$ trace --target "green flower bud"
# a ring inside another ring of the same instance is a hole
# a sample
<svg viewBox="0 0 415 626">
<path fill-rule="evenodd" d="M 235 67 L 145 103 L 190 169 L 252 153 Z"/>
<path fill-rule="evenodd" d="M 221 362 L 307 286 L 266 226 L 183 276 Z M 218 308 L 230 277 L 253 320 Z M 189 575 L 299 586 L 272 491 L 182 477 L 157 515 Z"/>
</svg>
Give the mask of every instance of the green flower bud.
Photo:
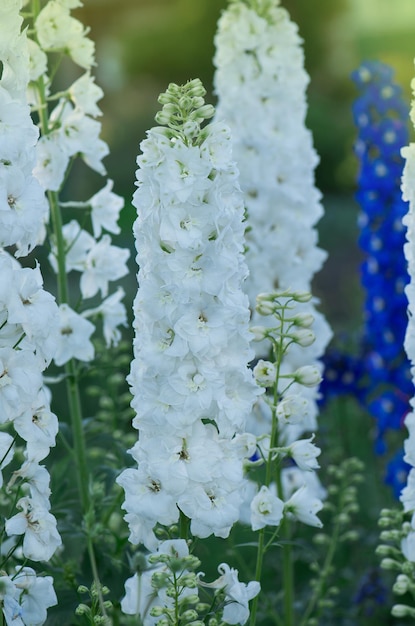
<svg viewBox="0 0 415 626">
<path fill-rule="evenodd" d="M 380 564 L 381 568 L 385 569 L 386 570 L 396 570 L 401 571 L 402 569 L 402 564 L 395 560 L 390 558 L 383 558 Z"/>
<path fill-rule="evenodd" d="M 406 605 L 400 604 L 398 604 L 393 606 L 391 612 L 392 616 L 400 618 L 403 617 L 415 617 L 415 609 L 412 608 Z"/>
<path fill-rule="evenodd" d="M 183 620 L 187 622 L 197 620 L 198 616 L 198 614 L 196 610 L 192 609 L 188 609 L 181 614 L 180 618 Z"/>
<path fill-rule="evenodd" d="M 261 341 L 267 337 L 269 332 L 270 331 L 266 328 L 262 326 L 254 326 L 250 328 L 250 331 L 253 335 L 253 341 Z"/>
<path fill-rule="evenodd" d="M 410 580 L 407 575 L 401 574 L 397 577 L 395 584 L 393 586 L 393 592 L 397 594 L 398 595 L 402 595 L 408 592 L 410 584 Z"/>
<path fill-rule="evenodd" d="M 85 604 L 82 603 L 78 605 L 75 610 L 75 614 L 79 616 L 84 615 L 88 615 L 88 617 L 91 613 L 91 609 Z"/>
</svg>

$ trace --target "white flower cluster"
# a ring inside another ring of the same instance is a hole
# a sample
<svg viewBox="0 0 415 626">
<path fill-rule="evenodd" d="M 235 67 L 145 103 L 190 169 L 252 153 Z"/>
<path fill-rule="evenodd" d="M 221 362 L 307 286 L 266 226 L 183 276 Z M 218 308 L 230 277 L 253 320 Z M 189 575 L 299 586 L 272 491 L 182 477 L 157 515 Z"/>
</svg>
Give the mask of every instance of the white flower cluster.
<svg viewBox="0 0 415 626">
<path fill-rule="evenodd" d="M 16 246 L 16 256 L 25 256 L 38 244 L 43 242 L 46 232 L 45 225 L 49 218 L 49 207 L 42 188 L 32 172 L 36 162 L 35 147 L 39 133 L 30 116 L 30 109 L 26 97 L 26 91 L 29 80 L 29 50 L 25 31 L 21 32 L 22 18 L 19 13 L 21 5 L 21 0 L 7 0 L 0 8 L 0 63 L 2 70 L 0 81 L 0 247 Z"/>
<path fill-rule="evenodd" d="M 258 314 L 255 310 L 256 294 L 287 289 L 310 292 L 312 278 L 320 268 L 326 255 L 317 245 L 316 223 L 323 213 L 319 192 L 314 184 L 314 172 L 318 159 L 313 147 L 311 133 L 304 125 L 307 108 L 305 93 L 309 78 L 304 69 L 303 53 L 297 27 L 277 0 L 235 1 L 229 5 L 220 18 L 216 37 L 215 72 L 215 87 L 218 97 L 216 118 L 226 120 L 232 130 L 233 154 L 240 171 L 241 186 L 244 193 L 247 212 L 247 246 L 246 259 L 249 271 L 246 287 L 251 306 L 253 323 L 258 324 Z M 325 319 L 315 308 L 313 302 L 309 302 L 307 311 L 315 317 L 316 340 L 307 355 L 307 363 L 319 358 L 323 353 L 331 334 Z M 293 370 L 305 364 L 300 341 L 292 345 L 284 363 L 288 370 Z M 310 408 L 310 428 L 315 430 L 316 405 Z M 315 399 L 317 392 L 316 388 L 303 391 L 308 398 Z M 263 357 L 266 347 L 262 342 L 258 344 L 257 355 Z"/>
<path fill-rule="evenodd" d="M 155 120 L 169 126 L 152 128 L 141 145 L 142 154 L 138 157 L 137 186 L 133 202 L 139 213 L 133 229 L 136 239 L 139 289 L 134 303 L 135 325 L 134 359 L 129 380 L 134 398 L 132 404 L 136 414 L 133 424 L 140 432 L 138 441 L 131 452 L 139 467 L 125 470 L 117 480 L 125 489 L 125 507 L 133 543 L 143 543 L 152 550 L 158 545 L 152 530 L 157 522 L 169 526 L 177 521 L 180 511 L 190 519 L 192 534 L 203 538 L 211 534 L 226 537 L 239 514 L 244 459 L 253 453 L 256 438 L 244 434 L 245 420 L 259 391 L 246 364 L 252 357 L 249 342 L 247 297 L 242 293 L 241 283 L 246 274 L 243 252 L 243 202 L 238 183 L 238 171 L 232 159 L 229 129 L 222 123 L 211 124 L 200 130 L 200 122 L 213 114 L 213 107 L 203 104 L 204 89 L 197 79 L 181 87 L 172 84 L 159 101 L 165 106 Z"/>
<path fill-rule="evenodd" d="M 3 248 L 14 246 L 17 257 L 26 255 L 44 239 L 48 205 L 43 190 L 32 173 L 35 162 L 35 147 L 39 132 L 31 120 L 26 94 L 29 78 L 29 51 L 25 31 L 21 31 L 20 0 L 9 0 L 0 7 L 0 61 L 2 65 L 0 84 L 0 186 L 2 202 L 0 209 L 0 446 L 0 483 L 6 480 L 5 503 L 9 493 L 19 511 L 5 520 L 4 532 L 10 538 L 2 543 L 2 555 L 21 554 L 22 558 L 36 561 L 48 561 L 61 544 L 54 517 L 50 512 L 50 477 L 45 467 L 39 464 L 55 443 L 58 426 L 57 417 L 51 412 L 48 391 L 43 385 L 42 373 L 53 358 L 58 337 L 58 308 L 53 297 L 43 289 L 43 282 L 39 267 L 24 268 Z M 7 574 L 3 564 L 0 595 L 3 614 L 7 624 L 26 626 L 45 623 L 47 607 L 57 603 L 51 577 L 38 577 L 31 567 L 16 568 L 13 573 Z M 21 458 L 22 448 L 24 461 L 20 469 L 16 469 L 5 479 L 2 472 L 12 461 Z M 14 429 L 13 435 L 7 432 L 12 425 Z"/>
<path fill-rule="evenodd" d="M 41 136 L 37 144 L 37 162 L 33 172 L 45 190 L 58 193 L 66 178 L 68 169 L 75 158 L 80 156 L 87 165 L 102 175 L 107 174 L 102 160 L 108 153 L 108 145 L 100 138 L 101 124 L 95 118 L 102 114 L 96 103 L 103 96 L 103 92 L 95 83 L 90 71 L 94 61 L 94 43 L 86 36 L 87 31 L 81 23 L 70 15 L 70 9 L 82 6 L 78 0 L 50 0 L 40 11 L 34 22 L 35 40 L 30 41 L 31 80 L 33 104 L 42 108 L 42 98 L 50 92 L 50 80 L 48 76 L 47 53 L 61 51 L 68 53 L 74 62 L 86 70 L 61 96 L 57 104 L 46 120 L 41 117 Z M 121 301 L 125 292 L 121 289 L 108 297 L 108 283 L 119 279 L 127 274 L 128 250 L 112 245 L 110 235 L 101 233 L 103 229 L 117 235 L 121 231 L 117 223 L 124 200 L 112 191 L 113 182 L 108 179 L 106 185 L 87 201 L 61 204 L 62 208 L 78 209 L 83 212 L 89 211 L 94 237 L 74 219 L 64 224 L 62 230 L 66 272 L 76 271 L 81 273 L 80 282 L 80 292 L 83 300 L 93 298 L 99 291 L 105 300 L 99 306 L 80 313 L 76 312 L 66 303 L 60 306 L 60 337 L 55 359 L 56 365 L 62 365 L 72 358 L 88 361 L 94 357 L 94 349 L 90 338 L 96 327 L 87 318 L 99 316 L 103 317 L 103 331 L 107 345 L 116 344 L 120 338 L 119 326 L 126 324 L 126 311 Z M 57 273 L 62 259 L 62 253 L 55 239 L 50 257 L 51 264 Z M 86 220 L 82 214 L 82 224 Z"/>
<path fill-rule="evenodd" d="M 408 272 L 411 280 L 405 289 L 408 300 L 408 324 L 405 339 L 405 349 L 411 364 L 411 374 L 415 382 L 415 143 L 411 143 L 402 149 L 402 155 L 406 160 L 402 181 L 403 199 L 409 202 L 408 214 L 402 219 L 407 229 L 407 241 L 404 246 L 404 251 L 408 264 Z M 415 408 L 415 397 L 410 400 L 412 411 L 405 417 L 405 422 L 409 435 L 404 444 L 405 455 L 403 460 L 412 466 L 408 476 L 407 485 L 402 491 L 400 499 L 406 512 L 412 513 L 412 529 L 409 539 L 405 540 L 404 549 L 405 554 L 407 544 L 414 545 L 415 539 Z M 415 102 L 412 102 L 411 118 L 415 127 Z M 410 561 L 415 560 L 415 550 L 411 550 Z M 415 97 L 415 78 L 412 82 L 413 93 Z"/>
</svg>

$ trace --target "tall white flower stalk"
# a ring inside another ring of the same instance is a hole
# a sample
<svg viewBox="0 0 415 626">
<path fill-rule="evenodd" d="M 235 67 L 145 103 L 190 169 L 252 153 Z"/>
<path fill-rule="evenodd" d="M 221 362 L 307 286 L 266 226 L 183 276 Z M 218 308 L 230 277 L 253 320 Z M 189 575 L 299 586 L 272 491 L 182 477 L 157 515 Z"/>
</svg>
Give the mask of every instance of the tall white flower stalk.
<svg viewBox="0 0 415 626">
<path fill-rule="evenodd" d="M 50 511 L 50 477 L 46 468 L 40 464 L 54 444 L 58 428 L 57 417 L 51 412 L 48 391 L 44 388 L 42 374 L 53 358 L 58 337 L 58 308 L 52 295 L 44 290 L 40 268 L 23 268 L 13 256 L 24 257 L 38 244 L 43 242 L 46 232 L 45 226 L 48 219 L 48 205 L 43 190 L 32 172 L 36 161 L 35 148 L 39 133 L 31 118 L 26 96 L 29 79 L 29 48 L 20 13 L 21 0 L 9 0 L 0 7 L 0 61 L 2 68 L 0 83 L 0 392 L 0 484 L 3 488 L 0 561 L 1 577 L 0 600 L 5 623 L 20 626 L 45 623 L 48 607 L 57 603 L 51 576 L 38 576 L 32 567 L 27 566 L 27 561 L 49 561 L 62 542 L 57 529 L 56 519 Z"/>
<path fill-rule="evenodd" d="M 246 287 L 250 302 L 253 324 L 264 324 L 255 310 L 256 294 L 287 290 L 311 291 L 311 282 L 315 273 L 320 269 L 326 255 L 317 245 L 316 223 L 322 214 L 321 195 L 315 186 L 314 173 L 318 158 L 313 147 L 311 132 L 304 126 L 307 107 L 305 93 L 309 78 L 304 69 L 304 59 L 297 27 L 290 19 L 286 10 L 279 6 L 279 0 L 232 0 L 220 18 L 216 35 L 215 74 L 215 87 L 218 98 L 216 120 L 226 120 L 232 130 L 233 154 L 238 166 L 247 211 L 246 258 L 249 271 Z M 315 319 L 316 340 L 305 357 L 300 345 L 292 346 L 283 366 L 289 371 L 310 362 L 310 357 L 321 368 L 317 360 L 323 353 L 331 334 L 325 319 L 316 309 L 316 299 L 307 304 L 307 310 Z M 310 407 L 308 427 L 313 431 L 316 427 L 316 404 Z M 302 392 L 313 403 L 317 394 L 317 388 Z M 257 356 L 264 356 L 268 346 L 262 342 L 257 345 Z"/>
<path fill-rule="evenodd" d="M 124 294 L 121 288 L 109 293 L 110 285 L 126 274 L 129 251 L 113 245 L 109 233 L 119 234 L 118 219 L 124 201 L 112 191 L 113 182 L 106 179 L 100 190 L 87 200 L 77 198 L 72 202 L 61 202 L 60 195 L 74 162 L 79 156 L 86 165 L 103 176 L 107 174 L 102 160 L 108 153 L 108 146 L 100 137 L 101 125 L 96 118 L 101 114 L 96 102 L 104 95 L 95 84 L 91 69 L 95 63 L 94 44 L 87 36 L 88 30 L 71 15 L 71 10 L 83 5 L 80 0 L 28 0 L 22 20 L 22 0 L 8 0 L 0 6 L 0 59 L 2 66 L 0 85 L 0 246 L 20 257 L 26 255 L 45 240 L 46 226 L 50 220 L 50 262 L 57 275 L 58 308 L 53 298 L 43 291 L 40 269 L 22 269 L 4 250 L 0 257 L 2 284 L 0 291 L 0 399 L 4 423 L 12 422 L 18 435 L 27 443 L 24 467 L 14 473 L 7 485 L 22 497 L 16 500 L 19 512 L 6 522 L 5 530 L 8 535 L 22 538 L 23 555 L 34 560 L 48 560 L 61 542 L 53 516 L 48 512 L 49 482 L 45 468 L 38 465 L 54 443 L 57 430 L 57 419 L 50 410 L 48 393 L 42 387 L 42 372 L 52 359 L 57 366 L 65 366 L 69 413 L 72 425 L 75 463 L 82 513 L 91 519 L 90 479 L 83 426 L 82 406 L 79 388 L 79 361 L 88 362 L 94 358 L 94 347 L 91 338 L 95 330 L 94 320 L 100 318 L 107 348 L 120 340 L 120 326 L 126 324 L 126 310 L 121 301 Z M 76 81 L 56 93 L 54 78 L 65 54 L 80 68 Z M 91 523 L 85 522 L 86 542 L 103 620 L 107 618 L 95 559 Z M 3 608 L 7 620 L 10 588 L 22 607 L 25 595 L 6 584 Z M 68 273 L 78 272 L 79 288 L 69 290 Z M 23 610 L 12 619 L 23 619 L 21 623 L 43 623 L 34 613 L 27 622 Z M 2 465 L 11 459 L 5 438 Z M 26 592 L 32 584 L 26 581 Z"/>
<path fill-rule="evenodd" d="M 214 123 L 201 128 L 202 121 L 213 116 L 213 107 L 204 104 L 205 89 L 196 78 L 183 86 L 171 85 L 158 101 L 164 106 L 155 119 L 161 126 L 151 129 L 140 146 L 142 152 L 137 159 L 137 190 L 132 201 L 139 214 L 133 228 L 136 241 L 139 286 L 134 305 L 134 358 L 129 379 L 134 398 L 132 404 L 136 412 L 133 424 L 139 431 L 139 439 L 130 452 L 139 466 L 124 470 L 117 480 L 125 490 L 125 518 L 129 525 L 131 542 L 155 550 L 159 543 L 153 529 L 159 524 L 169 526 L 179 521 L 181 538 L 187 539 L 189 522 L 191 535 L 203 538 L 212 535 L 227 537 L 233 524 L 237 521 L 242 500 L 243 461 L 255 451 L 255 437 L 245 434 L 245 421 L 259 392 L 247 364 L 251 359 L 248 300 L 241 287 L 247 272 L 243 256 L 244 236 L 243 201 L 238 182 L 238 171 L 232 159 L 229 129 L 224 124 Z"/>
</svg>

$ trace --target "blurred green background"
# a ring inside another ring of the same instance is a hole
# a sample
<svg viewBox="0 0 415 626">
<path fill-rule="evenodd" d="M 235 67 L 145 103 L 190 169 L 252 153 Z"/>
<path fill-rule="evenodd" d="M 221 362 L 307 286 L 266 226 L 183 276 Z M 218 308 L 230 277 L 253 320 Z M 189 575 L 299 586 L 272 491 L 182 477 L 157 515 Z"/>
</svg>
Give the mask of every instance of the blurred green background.
<svg viewBox="0 0 415 626">
<path fill-rule="evenodd" d="M 349 75 L 363 60 L 377 59 L 392 65 L 409 101 L 415 51 L 415 0 L 282 0 L 282 4 L 297 24 L 304 43 L 306 69 L 310 73 L 308 126 L 312 131 L 320 162 L 316 174 L 317 184 L 323 193 L 326 214 L 319 224 L 321 246 L 329 251 L 329 259 L 315 281 L 315 293 L 322 299 L 322 307 L 336 331 L 353 328 L 360 317 L 362 296 L 359 285 L 360 254 L 356 246 L 358 208 L 352 199 L 357 166 L 352 150 L 355 133 L 351 113 L 351 104 L 356 94 Z M 182 83 L 194 77 L 200 77 L 208 90 L 208 100 L 215 104 L 215 96 L 212 92 L 214 40 L 217 20 L 227 4 L 227 0 L 85 0 L 85 6 L 75 14 L 91 28 L 91 37 L 96 41 L 97 55 L 96 81 L 104 88 L 105 96 L 101 104 L 103 112 L 103 137 L 109 144 L 111 153 L 106 162 L 110 176 L 115 180 L 115 190 L 126 197 L 128 206 L 122 218 L 127 231 L 135 215 L 129 201 L 134 190 L 135 159 L 146 130 L 154 124 L 154 115 L 158 109 L 157 96 L 171 82 Z M 97 183 L 92 178 L 80 182 L 81 187 Z M 85 189 L 86 194 L 94 189 Z"/>
</svg>

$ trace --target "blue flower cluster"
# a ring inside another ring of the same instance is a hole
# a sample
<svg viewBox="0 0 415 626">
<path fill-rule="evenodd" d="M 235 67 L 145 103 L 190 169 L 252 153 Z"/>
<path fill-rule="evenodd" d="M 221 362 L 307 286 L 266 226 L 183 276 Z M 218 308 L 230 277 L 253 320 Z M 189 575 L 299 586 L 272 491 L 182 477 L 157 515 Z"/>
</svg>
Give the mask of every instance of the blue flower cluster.
<svg viewBox="0 0 415 626">
<path fill-rule="evenodd" d="M 404 289 L 409 280 L 403 249 L 406 234 L 401 219 L 407 212 L 407 203 L 402 200 L 400 185 L 404 162 L 400 154 L 400 149 L 410 141 L 406 120 L 409 116 L 409 109 L 402 96 L 402 89 L 393 82 L 393 69 L 375 60 L 363 64 L 351 75 L 360 93 L 353 106 L 353 118 L 359 134 L 355 143 L 355 153 L 359 160 L 358 187 L 356 198 L 361 208 L 359 219 L 359 245 L 365 256 L 361 268 L 361 281 L 365 291 L 364 324 L 358 358 L 343 356 L 343 362 L 347 361 L 348 371 L 344 370 L 336 378 L 353 380 L 354 394 L 376 420 L 376 432 L 375 451 L 380 454 L 386 452 L 385 433 L 391 429 L 400 429 L 414 392 L 410 372 L 410 365 L 403 347 L 407 321 L 407 301 Z M 391 462 L 386 478 L 397 494 L 404 485 L 407 469 L 401 451 Z M 342 385 L 337 385 L 330 395 L 345 393 Z M 336 366 L 335 361 L 328 355 L 328 371 Z"/>
<path fill-rule="evenodd" d="M 366 293 L 363 339 L 363 357 L 367 376 L 366 405 L 377 421 L 376 449 L 380 453 L 385 451 L 384 435 L 388 429 L 400 429 L 405 415 L 409 408 L 408 402 L 413 393 L 409 364 L 403 346 L 407 322 L 407 301 L 404 289 L 409 279 L 403 249 L 406 234 L 401 219 L 407 212 L 407 204 L 402 200 L 400 186 L 403 167 L 403 159 L 400 154 L 401 148 L 409 142 L 409 135 L 406 121 L 409 116 L 409 109 L 402 97 L 401 87 L 393 83 L 393 70 L 386 65 L 376 61 L 364 63 L 352 76 L 360 94 L 353 107 L 353 117 L 358 130 L 355 152 L 359 160 L 358 189 L 356 197 L 361 207 L 359 221 L 360 231 L 359 244 L 365 256 L 361 269 L 361 280 Z"/>
</svg>

